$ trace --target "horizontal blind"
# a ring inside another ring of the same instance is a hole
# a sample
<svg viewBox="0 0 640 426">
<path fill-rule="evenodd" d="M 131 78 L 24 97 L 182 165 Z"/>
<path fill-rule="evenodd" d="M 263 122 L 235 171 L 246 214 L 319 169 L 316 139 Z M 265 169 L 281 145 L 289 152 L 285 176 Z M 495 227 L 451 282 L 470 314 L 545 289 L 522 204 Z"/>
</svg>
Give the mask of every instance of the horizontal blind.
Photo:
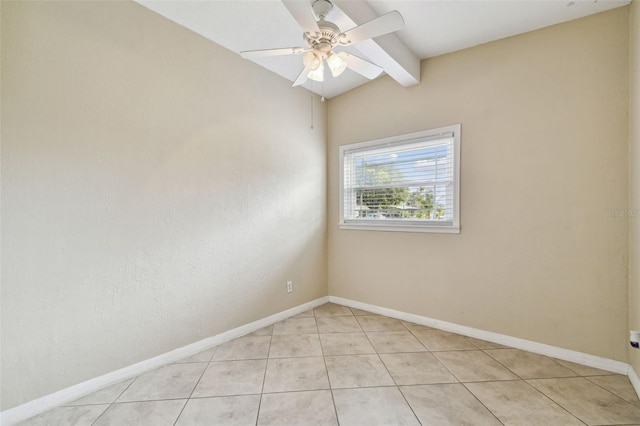
<svg viewBox="0 0 640 426">
<path fill-rule="evenodd" d="M 369 147 L 362 147 L 352 150 L 344 150 L 343 166 L 344 188 L 343 218 L 346 221 L 376 221 L 380 220 L 410 222 L 450 222 L 453 217 L 454 175 L 454 139 L 452 133 L 418 140 L 403 141 Z"/>
</svg>

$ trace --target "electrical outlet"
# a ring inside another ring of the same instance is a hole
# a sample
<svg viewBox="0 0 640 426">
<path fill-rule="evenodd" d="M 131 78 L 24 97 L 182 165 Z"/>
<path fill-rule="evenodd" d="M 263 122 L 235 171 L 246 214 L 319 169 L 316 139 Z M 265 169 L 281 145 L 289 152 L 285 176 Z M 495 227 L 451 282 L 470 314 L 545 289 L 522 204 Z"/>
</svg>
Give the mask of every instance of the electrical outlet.
<svg viewBox="0 0 640 426">
<path fill-rule="evenodd" d="M 293 281 L 288 281 L 286 285 L 287 291 L 287 293 L 291 293 L 293 290 Z"/>
</svg>

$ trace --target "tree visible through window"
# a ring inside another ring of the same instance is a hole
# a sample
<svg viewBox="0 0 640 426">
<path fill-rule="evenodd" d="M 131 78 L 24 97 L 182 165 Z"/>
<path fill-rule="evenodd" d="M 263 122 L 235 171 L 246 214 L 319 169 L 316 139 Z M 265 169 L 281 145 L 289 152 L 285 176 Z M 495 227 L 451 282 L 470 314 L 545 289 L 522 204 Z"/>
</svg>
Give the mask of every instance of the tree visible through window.
<svg viewBox="0 0 640 426">
<path fill-rule="evenodd" d="M 443 129 L 341 147 L 343 192 L 341 227 L 362 226 L 403 227 L 411 226 L 451 229 L 444 232 L 458 232 L 458 172 L 459 125 Z"/>
</svg>

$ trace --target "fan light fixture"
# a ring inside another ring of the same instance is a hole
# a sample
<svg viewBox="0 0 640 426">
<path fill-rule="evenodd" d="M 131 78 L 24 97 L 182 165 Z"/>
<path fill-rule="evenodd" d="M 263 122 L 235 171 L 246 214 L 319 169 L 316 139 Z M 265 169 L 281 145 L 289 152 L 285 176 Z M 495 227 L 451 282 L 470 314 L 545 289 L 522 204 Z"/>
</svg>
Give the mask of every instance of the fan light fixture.
<svg viewBox="0 0 640 426">
<path fill-rule="evenodd" d="M 323 63 L 325 55 L 321 53 L 319 54 L 314 51 L 308 51 L 303 56 L 303 62 L 305 67 L 310 70 L 307 77 L 315 81 L 321 82 L 324 81 L 324 67 Z M 337 77 L 344 72 L 348 65 L 347 60 L 347 52 L 342 52 L 336 53 L 330 52 L 326 57 L 326 63 L 330 70 L 333 77 Z"/>
<path fill-rule="evenodd" d="M 327 60 L 327 64 L 333 76 L 334 77 L 338 77 L 346 69 L 348 64 L 346 60 L 347 56 L 347 52 L 340 52 L 338 53 L 332 53 L 328 56 Z"/>
<path fill-rule="evenodd" d="M 312 51 L 308 51 L 310 52 L 306 52 L 303 56 L 303 63 L 306 68 L 313 71 L 318 69 L 322 62 L 320 58 Z"/>
<path fill-rule="evenodd" d="M 324 80 L 324 67 L 322 63 L 323 62 L 320 62 L 318 67 L 314 70 L 312 70 L 309 72 L 307 77 L 314 81 L 323 82 Z"/>
<path fill-rule="evenodd" d="M 294 82 L 293 87 L 304 84 L 308 78 L 320 82 L 324 81 L 324 61 L 334 77 L 340 76 L 347 67 L 369 79 L 374 79 L 383 72 L 382 68 L 372 63 L 344 51 L 340 52 L 333 52 L 334 48 L 338 46 L 350 46 L 364 40 L 371 39 L 400 30 L 404 27 L 404 20 L 398 11 L 392 11 L 372 20 L 343 32 L 335 23 L 325 20 L 332 11 L 334 6 L 331 0 L 281 0 L 284 5 L 303 30 L 303 37 L 306 47 L 287 47 L 281 48 L 240 52 L 243 58 L 252 59 L 274 56 L 302 54 L 304 67 Z"/>
<path fill-rule="evenodd" d="M 301 56 L 305 67 L 310 70 L 306 77 L 316 81 L 324 81 L 324 69 L 323 60 L 325 60 L 324 54 L 313 51 L 310 51 Z M 336 53 L 330 52 L 326 56 L 327 66 L 328 66 L 332 76 L 336 77 L 343 73 L 347 68 L 347 52 L 342 52 Z"/>
</svg>

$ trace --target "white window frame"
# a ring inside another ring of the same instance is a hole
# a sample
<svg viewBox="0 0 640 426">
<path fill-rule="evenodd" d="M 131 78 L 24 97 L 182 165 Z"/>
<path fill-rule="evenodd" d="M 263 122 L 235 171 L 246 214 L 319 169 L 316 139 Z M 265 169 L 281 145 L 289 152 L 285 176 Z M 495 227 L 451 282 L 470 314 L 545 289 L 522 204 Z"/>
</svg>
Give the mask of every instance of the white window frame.
<svg viewBox="0 0 640 426">
<path fill-rule="evenodd" d="M 409 232 L 456 233 L 460 233 L 460 150 L 461 124 L 457 124 L 439 128 L 352 144 L 339 146 L 340 181 L 339 228 L 347 230 L 361 230 L 384 231 Z M 414 143 L 429 139 L 433 139 L 453 133 L 453 193 L 452 220 L 448 221 L 415 221 L 386 219 L 380 220 L 345 219 L 344 211 L 345 181 L 345 151 L 380 148 L 393 144 L 394 146 Z"/>
</svg>

